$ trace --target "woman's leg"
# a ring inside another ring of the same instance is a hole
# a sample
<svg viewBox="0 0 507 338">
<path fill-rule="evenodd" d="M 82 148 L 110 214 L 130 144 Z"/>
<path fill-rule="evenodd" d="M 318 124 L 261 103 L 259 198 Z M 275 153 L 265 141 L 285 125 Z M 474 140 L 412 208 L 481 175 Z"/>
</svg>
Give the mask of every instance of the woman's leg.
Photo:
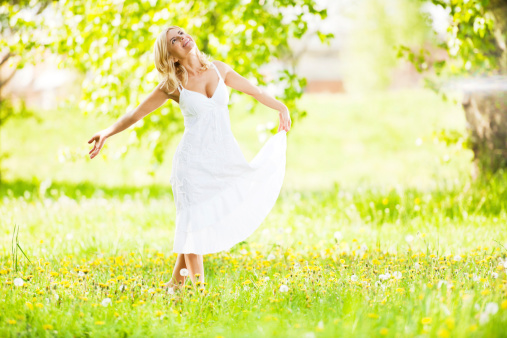
<svg viewBox="0 0 507 338">
<path fill-rule="evenodd" d="M 191 254 L 184 254 L 185 260 L 186 265 L 189 272 L 189 275 L 195 286 L 197 281 L 200 281 L 199 288 L 204 288 L 204 276 L 203 259 L 203 255 Z M 195 278 L 195 274 L 199 274 L 199 275 L 198 279 Z"/>
<path fill-rule="evenodd" d="M 177 257 L 176 262 L 174 267 L 171 281 L 165 284 L 164 288 L 173 287 L 175 290 L 185 284 L 185 281 L 186 277 L 180 275 L 180 270 L 184 268 L 186 268 L 186 264 L 184 256 L 185 255 L 180 253 Z"/>
</svg>

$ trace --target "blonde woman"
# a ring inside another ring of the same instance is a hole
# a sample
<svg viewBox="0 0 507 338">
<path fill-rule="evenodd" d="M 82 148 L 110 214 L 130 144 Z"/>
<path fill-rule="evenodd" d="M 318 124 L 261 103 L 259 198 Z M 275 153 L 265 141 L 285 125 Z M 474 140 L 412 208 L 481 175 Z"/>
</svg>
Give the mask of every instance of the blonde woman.
<svg viewBox="0 0 507 338">
<path fill-rule="evenodd" d="M 156 68 L 163 79 L 144 102 L 106 129 L 95 134 L 87 143 L 95 142 L 89 158 L 94 158 L 102 148 L 107 138 L 124 130 L 156 109 L 170 99 L 178 102 L 184 119 L 185 130 L 174 155 L 170 182 L 172 187 L 176 209 L 176 227 L 172 252 L 178 253 L 171 280 L 164 286 L 171 292 L 182 287 L 188 275 L 194 284 L 203 290 L 205 285 L 203 261 L 203 255 L 228 250 L 251 235 L 258 227 L 273 207 L 279 195 L 285 174 L 287 134 L 291 126 L 289 111 L 285 105 L 240 75 L 224 62 L 208 60 L 206 55 L 199 50 L 192 36 L 176 25 L 163 30 L 156 40 L 154 54 Z M 250 163 L 245 158 L 231 130 L 228 107 L 229 95 L 227 86 L 252 96 L 265 105 L 278 111 L 279 121 L 278 132 L 267 140 Z"/>
</svg>

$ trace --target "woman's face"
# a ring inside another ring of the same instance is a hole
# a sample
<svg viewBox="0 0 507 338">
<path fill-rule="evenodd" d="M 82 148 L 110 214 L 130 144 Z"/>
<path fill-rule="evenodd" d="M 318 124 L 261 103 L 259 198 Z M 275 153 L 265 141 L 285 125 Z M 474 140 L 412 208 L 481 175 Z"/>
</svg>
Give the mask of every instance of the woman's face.
<svg viewBox="0 0 507 338">
<path fill-rule="evenodd" d="M 168 43 L 168 48 L 170 52 L 174 57 L 179 58 L 183 58 L 192 50 L 195 45 L 195 43 L 189 34 L 185 33 L 182 28 L 174 28 L 167 31 Z"/>
</svg>

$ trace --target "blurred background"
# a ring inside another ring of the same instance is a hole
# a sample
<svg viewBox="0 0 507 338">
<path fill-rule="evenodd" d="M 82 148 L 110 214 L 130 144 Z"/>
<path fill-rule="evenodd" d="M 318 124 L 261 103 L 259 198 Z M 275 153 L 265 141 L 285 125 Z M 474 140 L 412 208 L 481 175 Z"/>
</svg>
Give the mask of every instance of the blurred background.
<svg viewBox="0 0 507 338">
<path fill-rule="evenodd" d="M 144 100 L 158 82 L 152 56 L 154 40 L 163 27 L 174 24 L 182 26 L 197 39 L 199 48 L 214 59 L 226 62 L 254 83 L 265 88 L 290 108 L 294 125 L 288 136 L 288 160 L 284 190 L 329 190 L 334 186 L 411 187 L 434 189 L 440 182 L 457 183 L 477 176 L 481 167 L 474 163 L 474 146 L 486 140 L 472 142 L 473 126 L 463 103 L 469 101 L 470 88 L 463 85 L 464 79 L 495 68 L 500 75 L 501 66 L 492 63 L 484 70 L 486 57 L 475 59 L 467 58 L 472 49 L 465 45 L 472 38 L 476 54 L 490 50 L 486 37 L 495 35 L 493 27 L 501 27 L 477 1 L 441 5 L 436 1 L 392 0 L 330 1 L 299 1 L 281 8 L 273 1 L 231 2 L 212 8 L 211 4 L 183 1 L 164 4 L 144 0 L 141 6 L 124 1 L 105 2 L 96 7 L 75 0 L 60 8 L 56 2 L 18 2 L 2 5 L 2 61 L 0 70 L 2 107 L 1 142 L 1 177 L 3 190 L 19 187 L 47 191 L 58 182 L 72 185 L 87 182 L 96 187 L 149 186 L 169 187 L 172 157 L 182 134 L 182 121 L 177 103 L 170 101 L 125 131 L 108 139 L 100 155 L 92 161 L 87 154 L 92 147 L 87 142 L 94 133 L 107 127 Z M 231 94 L 230 115 L 233 131 L 247 158 L 251 159 L 278 125 L 278 112 L 259 104 L 246 95 L 227 88 Z M 455 29 L 468 24 L 471 31 L 461 30 L 469 36 L 460 36 Z M 481 83 L 476 78 L 473 93 L 481 92 Z M 466 3 L 474 6 L 475 12 L 466 11 Z M 498 115 L 505 124 L 505 109 Z M 458 63 L 461 57 L 474 62 Z M 478 45 L 481 33 L 483 46 Z"/>
</svg>

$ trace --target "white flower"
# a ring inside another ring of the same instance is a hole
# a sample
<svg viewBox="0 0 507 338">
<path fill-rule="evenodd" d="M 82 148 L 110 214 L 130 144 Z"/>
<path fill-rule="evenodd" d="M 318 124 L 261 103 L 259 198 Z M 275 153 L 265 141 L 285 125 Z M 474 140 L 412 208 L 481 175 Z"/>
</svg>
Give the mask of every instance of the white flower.
<svg viewBox="0 0 507 338">
<path fill-rule="evenodd" d="M 243 250 L 240 250 L 240 253 L 244 255 L 248 253 L 249 252 L 245 249 L 241 249 Z"/>
<path fill-rule="evenodd" d="M 267 258 L 267 260 L 272 260 L 276 259 L 276 256 L 273 254 L 269 254 Z"/>
<path fill-rule="evenodd" d="M 70 240 L 69 241 L 73 239 L 73 234 L 72 233 L 68 233 L 66 236 L 66 240 Z"/>
<path fill-rule="evenodd" d="M 180 271 L 180 275 L 184 277 L 189 275 L 189 273 L 187 269 L 186 268 L 182 268 Z"/>
<path fill-rule="evenodd" d="M 287 292 L 289 289 L 287 285 L 281 285 L 279 289 L 280 292 Z"/>
<path fill-rule="evenodd" d="M 384 275 L 386 279 L 389 279 L 391 276 L 392 275 L 388 272 L 387 271 Z"/>
<path fill-rule="evenodd" d="M 175 292 L 173 287 L 169 287 L 167 290 L 168 293 L 170 294 L 174 294 Z"/>
<path fill-rule="evenodd" d="M 54 293 L 54 298 L 57 300 L 59 300 L 60 297 L 59 296 L 57 293 Z"/>
<path fill-rule="evenodd" d="M 480 276 L 478 276 L 475 274 L 473 274 L 473 281 L 479 281 L 480 280 Z"/>
<path fill-rule="evenodd" d="M 341 233 L 340 231 L 336 231 L 334 234 L 334 238 L 338 241 L 339 241 L 343 238 Z"/>
<path fill-rule="evenodd" d="M 84 277 L 85 275 L 86 274 L 82 271 L 79 271 L 78 276 L 80 277 Z"/>
<path fill-rule="evenodd" d="M 437 288 L 440 289 L 443 283 L 444 284 L 447 286 L 448 285 L 447 281 L 443 280 L 440 280 L 437 285 Z"/>
<path fill-rule="evenodd" d="M 363 243 L 361 246 L 361 250 L 365 251 L 369 250 L 368 249 L 367 245 Z"/>
<path fill-rule="evenodd" d="M 375 287 L 379 287 L 383 285 L 382 284 L 380 281 L 376 281 L 375 283 Z"/>
<path fill-rule="evenodd" d="M 24 285 L 24 281 L 23 279 L 18 277 L 19 278 L 15 278 L 14 281 L 14 285 L 18 287 L 22 286 Z"/>
<path fill-rule="evenodd" d="M 379 277 L 379 279 L 384 280 L 388 279 L 389 278 L 385 275 L 384 274 L 380 274 Z"/>
<path fill-rule="evenodd" d="M 319 328 L 321 330 L 325 329 L 324 328 L 324 324 L 322 320 L 320 321 L 319 322 L 317 326 L 317 328 Z"/>
<path fill-rule="evenodd" d="M 268 277 L 267 275 L 265 278 L 264 276 L 264 281 L 269 281 L 270 279 L 269 275 Z"/>
<path fill-rule="evenodd" d="M 456 261 L 461 261 L 462 259 L 463 258 L 459 255 L 455 255 L 453 259 Z"/>
<path fill-rule="evenodd" d="M 479 322 L 481 325 L 486 324 L 489 320 L 489 314 L 486 312 L 484 312 L 480 314 Z"/>
<path fill-rule="evenodd" d="M 101 305 L 105 307 L 111 304 L 112 302 L 110 298 L 104 298 L 102 302 L 101 301 Z"/>
<path fill-rule="evenodd" d="M 497 279 L 499 275 L 497 274 L 499 273 L 493 272 L 491 273 L 492 277 L 492 278 Z"/>
<path fill-rule="evenodd" d="M 352 274 L 350 278 L 352 282 L 353 280 L 354 282 L 358 280 L 358 277 L 354 274 L 353 276 Z"/>
<path fill-rule="evenodd" d="M 421 267 L 420 263 L 416 262 L 414 266 L 416 270 L 420 269 Z"/>
<path fill-rule="evenodd" d="M 494 315 L 495 314 L 498 312 L 499 307 L 497 303 L 494 302 L 490 302 L 486 304 L 485 309 L 485 313 Z"/>
<path fill-rule="evenodd" d="M 394 271 L 396 272 L 393 272 L 393 276 L 397 279 L 401 279 L 402 277 L 402 273 L 398 271 Z"/>
<path fill-rule="evenodd" d="M 406 236 L 405 239 L 408 243 L 410 243 L 414 240 L 414 236 L 413 236 L 409 234 L 409 235 Z"/>
</svg>

